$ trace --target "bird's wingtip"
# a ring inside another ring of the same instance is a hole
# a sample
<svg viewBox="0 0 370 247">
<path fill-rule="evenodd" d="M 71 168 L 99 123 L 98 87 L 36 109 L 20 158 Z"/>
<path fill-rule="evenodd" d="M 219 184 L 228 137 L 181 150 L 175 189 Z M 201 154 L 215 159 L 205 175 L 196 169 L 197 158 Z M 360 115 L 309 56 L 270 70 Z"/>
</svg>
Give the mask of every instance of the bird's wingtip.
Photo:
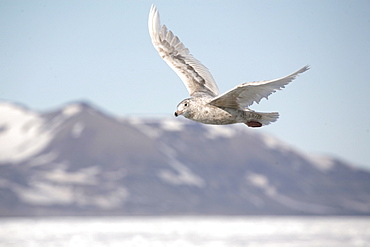
<svg viewBox="0 0 370 247">
<path fill-rule="evenodd" d="M 304 66 L 302 69 L 304 69 L 304 71 L 308 70 L 312 67 L 309 65 Z"/>
<path fill-rule="evenodd" d="M 306 65 L 300 69 L 296 72 L 298 74 L 302 73 L 310 69 L 312 67 L 310 65 Z"/>
<path fill-rule="evenodd" d="M 156 33 L 158 33 L 160 28 L 160 24 L 159 13 L 155 5 L 153 4 L 152 3 L 151 8 L 149 13 L 148 24 L 149 31 L 152 41 L 155 40 L 156 40 Z"/>
</svg>

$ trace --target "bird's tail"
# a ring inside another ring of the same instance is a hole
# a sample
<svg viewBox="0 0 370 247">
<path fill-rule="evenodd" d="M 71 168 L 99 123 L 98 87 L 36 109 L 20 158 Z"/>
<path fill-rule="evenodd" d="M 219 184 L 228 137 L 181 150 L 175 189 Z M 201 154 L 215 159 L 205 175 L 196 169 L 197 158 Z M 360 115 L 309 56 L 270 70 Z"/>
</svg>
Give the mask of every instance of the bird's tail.
<svg viewBox="0 0 370 247">
<path fill-rule="evenodd" d="M 264 113 L 251 111 L 246 111 L 245 114 L 246 120 L 245 124 L 249 126 L 250 127 L 259 127 L 264 126 L 276 121 L 279 117 L 279 113 L 277 112 Z"/>
</svg>

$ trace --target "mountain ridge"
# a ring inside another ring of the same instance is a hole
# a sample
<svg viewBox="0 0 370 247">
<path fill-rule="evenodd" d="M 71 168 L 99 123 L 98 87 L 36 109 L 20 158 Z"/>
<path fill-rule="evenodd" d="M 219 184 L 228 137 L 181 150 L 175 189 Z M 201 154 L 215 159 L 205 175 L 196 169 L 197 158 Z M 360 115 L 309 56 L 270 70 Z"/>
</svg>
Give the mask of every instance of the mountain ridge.
<svg viewBox="0 0 370 247">
<path fill-rule="evenodd" d="M 48 112 L 40 113 L 9 102 L 0 102 L 0 212 L 0 216 L 89 215 L 274 215 L 368 215 L 370 211 L 370 173 L 333 158 L 316 159 L 268 135 L 259 133 L 240 125 L 224 126 L 209 126 L 172 118 L 152 119 L 136 117 L 117 118 L 86 102 L 74 102 Z"/>
</svg>

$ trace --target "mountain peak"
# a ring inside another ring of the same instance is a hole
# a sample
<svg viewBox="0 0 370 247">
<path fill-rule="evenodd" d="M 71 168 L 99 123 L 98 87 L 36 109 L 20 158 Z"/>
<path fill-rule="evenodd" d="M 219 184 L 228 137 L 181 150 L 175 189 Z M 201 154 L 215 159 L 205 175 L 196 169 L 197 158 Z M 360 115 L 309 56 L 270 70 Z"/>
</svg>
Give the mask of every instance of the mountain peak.
<svg viewBox="0 0 370 247">
<path fill-rule="evenodd" d="M 94 104 L 88 101 L 84 100 L 79 100 L 81 101 L 73 101 L 66 104 L 62 107 L 62 110 L 67 112 L 65 113 L 68 114 L 76 114 L 82 111 L 82 110 L 86 110 L 91 109 L 96 110 L 97 108 Z"/>
<path fill-rule="evenodd" d="M 91 107 L 85 103 L 71 103 L 62 108 L 62 114 L 69 117 L 80 113 L 81 113 L 84 109 L 89 108 Z"/>
</svg>

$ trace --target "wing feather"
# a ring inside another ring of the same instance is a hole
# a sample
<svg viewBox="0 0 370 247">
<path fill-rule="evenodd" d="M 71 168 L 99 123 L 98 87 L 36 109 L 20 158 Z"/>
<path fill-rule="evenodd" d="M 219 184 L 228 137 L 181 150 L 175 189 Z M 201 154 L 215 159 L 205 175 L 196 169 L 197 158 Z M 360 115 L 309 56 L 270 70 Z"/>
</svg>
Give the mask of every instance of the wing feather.
<svg viewBox="0 0 370 247">
<path fill-rule="evenodd" d="M 188 49 L 183 44 L 165 25 L 161 26 L 160 19 L 158 11 L 154 5 L 152 5 L 149 16 L 148 25 L 152 42 L 155 48 L 163 59 L 177 74 L 181 78 L 188 90 L 190 95 L 194 96 L 199 93 L 207 94 L 213 97 L 219 95 L 219 90 L 211 74 L 206 67 L 190 54 Z"/>
<path fill-rule="evenodd" d="M 244 109 L 253 104 L 254 102 L 259 103 L 262 98 L 266 98 L 273 93 L 283 88 L 289 83 L 295 79 L 298 75 L 308 70 L 310 66 L 305 66 L 299 70 L 285 77 L 273 80 L 244 83 L 239 85 L 223 94 L 216 97 L 209 103 L 215 106 L 236 109 Z"/>
</svg>

